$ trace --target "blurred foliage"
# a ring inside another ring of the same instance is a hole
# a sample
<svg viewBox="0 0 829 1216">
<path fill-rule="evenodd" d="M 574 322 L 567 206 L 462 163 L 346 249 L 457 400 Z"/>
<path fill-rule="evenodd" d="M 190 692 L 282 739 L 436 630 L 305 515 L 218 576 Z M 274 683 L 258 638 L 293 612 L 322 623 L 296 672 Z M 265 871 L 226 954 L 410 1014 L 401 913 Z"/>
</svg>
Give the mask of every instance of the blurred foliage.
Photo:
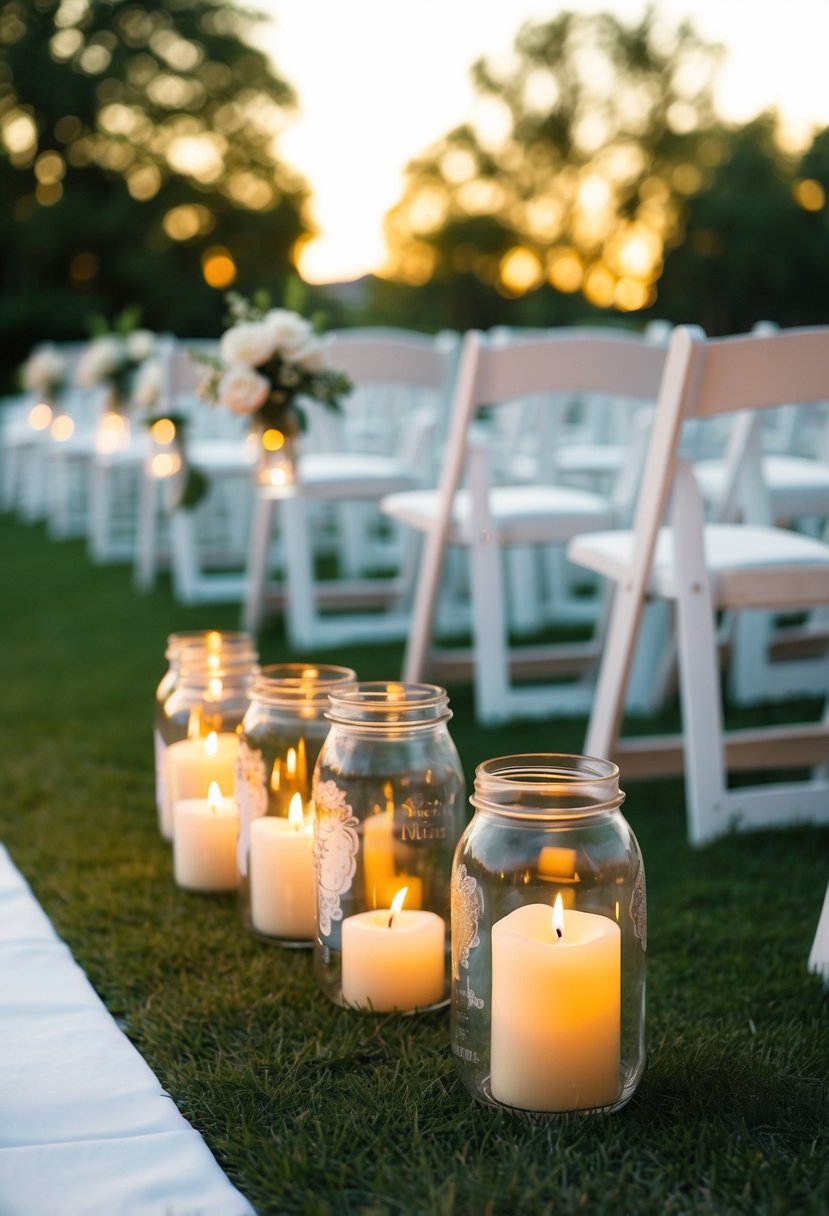
<svg viewBox="0 0 829 1216">
<path fill-rule="evenodd" d="M 775 141 L 775 118 L 768 113 L 730 134 L 727 157 L 712 182 L 688 203 L 685 225 L 667 259 L 658 289 L 662 316 L 699 323 L 712 335 L 746 331 L 759 321 L 767 319 L 783 326 L 829 322 L 829 215 L 825 203 L 829 180 L 829 130 L 820 133 L 800 161 L 785 155 Z"/>
<path fill-rule="evenodd" d="M 307 184 L 277 158 L 278 141 L 296 100 L 263 53 L 249 45 L 259 18 L 227 0 L 0 0 L 0 392 L 36 341 L 86 337 L 94 319 L 137 306 L 144 326 L 188 336 L 216 336 L 222 328 L 224 293 L 230 286 L 247 294 L 264 284 L 276 301 L 301 288 L 303 314 L 323 313 L 325 328 L 378 323 L 423 329 L 613 323 L 640 326 L 651 317 L 702 324 L 710 334 L 741 331 L 762 318 L 786 325 L 829 321 L 829 130 L 819 133 L 803 156 L 783 152 L 771 113 L 737 129 L 718 121 L 711 96 L 722 49 L 703 42 L 688 22 L 677 24 L 653 7 L 631 25 L 608 13 L 560 13 L 547 22 L 528 23 L 518 32 L 511 65 L 501 70 L 482 60 L 472 68 L 479 98 L 469 123 L 453 130 L 410 164 L 402 197 L 386 218 L 390 258 L 383 277 L 330 289 L 296 283 L 293 253 L 309 235 Z"/>
<path fill-rule="evenodd" d="M 631 26 L 608 14 L 561 13 L 549 22 L 524 25 L 516 40 L 513 67 L 500 75 L 484 61 L 472 69 L 480 101 L 475 122 L 453 130 L 409 166 L 403 198 L 387 217 L 390 283 L 373 283 L 370 307 L 399 322 L 428 328 L 589 323 L 601 318 L 641 325 L 650 316 L 702 324 L 711 334 L 739 331 L 761 318 L 791 324 L 829 321 L 829 289 L 825 270 L 829 257 L 829 131 L 819 135 L 800 165 L 775 143 L 775 117 L 766 114 L 744 128 L 731 129 L 716 118 L 711 92 L 722 49 L 702 42 L 689 23 L 671 24 L 652 7 Z"/>
<path fill-rule="evenodd" d="M 665 245 L 678 229 L 685 197 L 709 178 L 723 151 L 710 133 L 715 124 L 711 88 L 720 50 L 702 42 L 688 23 L 670 27 L 651 10 L 630 27 L 611 14 L 561 13 L 550 22 L 524 25 L 516 38 L 514 67 L 500 75 L 483 60 L 472 71 L 481 102 L 475 122 L 455 129 L 409 166 L 405 195 L 387 219 L 391 274 L 407 282 L 446 281 L 459 274 L 477 280 L 509 300 L 548 285 L 563 294 L 582 293 L 591 305 L 630 311 L 653 303 Z"/>
<path fill-rule="evenodd" d="M 308 228 L 303 216 L 308 187 L 276 158 L 276 143 L 295 101 L 292 89 L 276 75 L 265 55 L 246 44 L 257 19 L 220 0 L 33 0 L 0 0 L 0 254 L 2 258 L 0 333 L 6 366 L 19 363 L 35 339 L 83 337 L 87 318 L 139 304 L 145 326 L 189 335 L 219 332 L 223 292 L 232 282 L 243 290 L 265 280 L 279 293 L 293 267 L 292 250 Z"/>
</svg>

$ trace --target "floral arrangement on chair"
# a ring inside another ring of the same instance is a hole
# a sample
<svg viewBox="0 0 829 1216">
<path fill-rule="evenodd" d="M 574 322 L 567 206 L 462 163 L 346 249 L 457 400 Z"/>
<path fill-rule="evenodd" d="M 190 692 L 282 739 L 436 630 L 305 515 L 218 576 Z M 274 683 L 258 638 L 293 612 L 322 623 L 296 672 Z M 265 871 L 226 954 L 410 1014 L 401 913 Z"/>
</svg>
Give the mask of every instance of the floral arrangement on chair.
<svg viewBox="0 0 829 1216">
<path fill-rule="evenodd" d="M 154 352 L 156 339 L 151 331 L 137 327 L 138 314 L 135 309 L 128 309 L 117 318 L 111 330 L 104 319 L 95 319 L 92 324 L 93 335 L 88 345 L 79 358 L 76 370 L 76 381 L 79 387 L 90 388 L 106 383 L 110 389 L 109 409 L 122 411 L 130 402 L 135 374 Z"/>
<path fill-rule="evenodd" d="M 192 356 L 210 366 L 210 371 L 201 388 L 202 395 L 214 404 L 250 418 L 259 434 L 263 461 L 271 460 L 271 471 L 264 470 L 260 479 L 275 487 L 293 479 L 294 442 L 306 425 L 301 399 L 310 399 L 337 410 L 343 397 L 353 388 L 346 374 L 327 366 L 324 347 L 315 326 L 297 312 L 284 308 L 268 308 L 268 297 L 262 292 L 252 302 L 233 292 L 227 296 L 231 323 L 221 338 L 218 358 L 200 355 Z M 282 475 L 274 475 L 275 464 L 282 464 Z"/>
<path fill-rule="evenodd" d="M 27 392 L 34 393 L 48 400 L 53 399 L 63 388 L 67 373 L 67 361 L 59 349 L 52 343 L 47 342 L 36 347 L 31 353 L 21 370 L 20 377 L 23 389 Z"/>
</svg>

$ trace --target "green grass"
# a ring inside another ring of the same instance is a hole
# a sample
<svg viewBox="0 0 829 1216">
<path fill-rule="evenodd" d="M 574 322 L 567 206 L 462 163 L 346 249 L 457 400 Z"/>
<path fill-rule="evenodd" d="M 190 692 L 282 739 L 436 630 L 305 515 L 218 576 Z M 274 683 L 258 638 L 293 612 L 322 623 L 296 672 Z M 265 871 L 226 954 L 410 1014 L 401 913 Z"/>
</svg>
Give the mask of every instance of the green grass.
<svg viewBox="0 0 829 1216">
<path fill-rule="evenodd" d="M 569 1117 L 539 1128 L 475 1105 L 459 1082 L 448 1049 L 448 1013 L 374 1019 L 334 1008 L 315 988 L 308 954 L 267 947 L 244 932 L 235 900 L 190 896 L 173 887 L 170 854 L 156 829 L 152 748 L 153 696 L 169 631 L 238 625 L 237 609 L 185 609 L 174 603 L 166 585 L 148 597 L 135 594 L 126 568 L 93 568 L 79 543 L 50 543 L 40 530 L 2 517 L 0 523 L 3 564 L 0 720 L 4 755 L 0 837 L 104 1000 L 187 1117 L 259 1213 L 642 1213 L 826 1213 L 829 1209 L 829 1012 L 824 994 L 805 966 L 829 870 L 829 832 L 802 828 L 732 838 L 695 852 L 686 844 L 682 789 L 677 781 L 628 786 L 625 811 L 643 847 L 649 887 L 648 1069 L 634 1101 L 615 1116 Z M 581 750 L 584 721 L 559 721 L 486 730 L 474 725 L 468 688 L 452 688 L 453 732 L 470 782 L 475 764 L 498 753 Z M 400 648 L 380 647 L 327 656 L 354 665 L 363 679 L 399 675 Z M 260 639 L 263 662 L 287 656 L 278 620 Z"/>
</svg>

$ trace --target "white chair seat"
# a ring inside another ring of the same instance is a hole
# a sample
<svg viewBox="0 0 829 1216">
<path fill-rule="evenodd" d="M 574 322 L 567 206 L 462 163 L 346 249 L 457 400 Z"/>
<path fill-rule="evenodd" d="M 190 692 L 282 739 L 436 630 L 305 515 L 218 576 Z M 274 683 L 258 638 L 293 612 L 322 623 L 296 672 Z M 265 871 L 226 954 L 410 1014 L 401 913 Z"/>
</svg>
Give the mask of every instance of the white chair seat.
<svg viewBox="0 0 829 1216">
<path fill-rule="evenodd" d="M 243 440 L 217 439 L 199 439 L 188 445 L 188 458 L 194 467 L 207 474 L 219 476 L 232 474 L 235 470 L 245 474 L 253 467 L 257 456 L 256 444 Z"/>
<path fill-rule="evenodd" d="M 829 559 L 826 545 L 809 537 L 782 529 L 747 525 L 707 525 L 704 531 L 704 553 L 716 600 L 723 599 L 723 581 L 743 571 L 776 570 L 797 566 L 825 567 L 829 579 Z M 622 581 L 633 563 L 634 531 L 618 530 L 577 536 L 569 543 L 568 554 L 571 560 L 617 582 Z M 677 594 L 671 530 L 663 527 L 658 534 L 648 593 L 673 600 Z"/>
<path fill-rule="evenodd" d="M 613 521 L 613 513 L 606 498 L 586 491 L 556 486 L 494 486 L 489 495 L 491 518 L 500 543 L 561 543 L 583 528 L 600 528 Z M 381 505 L 384 513 L 422 532 L 429 532 L 436 521 L 440 501 L 438 492 L 425 490 L 392 495 L 384 499 Z M 447 544 L 469 545 L 476 520 L 471 519 L 471 496 L 468 490 L 462 489 L 455 494 Z"/>
<path fill-rule="evenodd" d="M 310 453 L 299 456 L 297 488 L 301 494 L 304 485 L 315 499 L 338 500 L 342 498 L 375 500 L 379 497 L 416 484 L 420 480 L 417 472 L 398 457 L 368 453 L 341 452 L 337 453 Z"/>
<path fill-rule="evenodd" d="M 762 475 L 770 497 L 775 519 L 794 519 L 820 515 L 829 515 L 829 463 L 804 457 L 781 455 L 768 455 L 762 459 Z M 704 499 L 708 502 L 719 502 L 728 472 L 723 461 L 702 461 L 694 465 L 694 471 Z"/>
<path fill-rule="evenodd" d="M 826 778 L 829 717 L 795 705 L 784 726 L 764 724 L 737 728 L 726 718 L 722 697 L 720 609 L 749 622 L 768 613 L 800 613 L 829 603 L 829 545 L 803 534 L 767 526 L 773 515 L 764 483 L 757 433 L 765 411 L 787 403 L 819 403 L 829 398 L 829 327 L 794 329 L 772 334 L 709 339 L 693 328 L 679 327 L 674 331 L 631 532 L 575 537 L 569 548 L 570 559 L 615 580 L 615 587 L 584 747 L 585 754 L 615 758 L 631 777 L 684 773 L 690 842 L 700 845 L 727 831 L 757 829 L 798 822 L 829 823 L 829 785 Z M 664 600 L 673 601 L 682 725 L 682 735 L 620 736 L 626 696 L 647 609 L 664 607 Z M 689 423 L 713 423 L 732 415 L 728 459 L 734 475 L 716 508 L 746 510 L 746 524 L 706 523 L 698 478 L 680 451 Z M 821 678 L 812 683 L 809 697 L 827 699 L 829 671 L 809 658 Z M 774 778 L 733 782 L 731 773 L 775 772 Z M 732 642 L 731 664 L 740 656 Z M 774 653 L 771 667 L 784 660 Z"/>
</svg>

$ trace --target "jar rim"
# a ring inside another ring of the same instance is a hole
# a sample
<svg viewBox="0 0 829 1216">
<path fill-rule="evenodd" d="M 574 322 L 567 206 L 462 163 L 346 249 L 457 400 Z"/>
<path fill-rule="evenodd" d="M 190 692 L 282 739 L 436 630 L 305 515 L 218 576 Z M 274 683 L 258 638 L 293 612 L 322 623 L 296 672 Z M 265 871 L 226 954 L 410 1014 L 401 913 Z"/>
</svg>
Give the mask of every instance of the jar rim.
<svg viewBox="0 0 829 1216">
<path fill-rule="evenodd" d="M 448 720 L 453 715 L 448 707 L 448 695 L 445 689 L 434 684 L 397 681 L 377 681 L 356 681 L 331 690 L 328 697 L 329 707 L 326 717 L 331 721 L 363 727 L 385 727 L 390 724 L 405 726 L 414 725 L 431 725 Z"/>
<path fill-rule="evenodd" d="M 256 675 L 251 692 L 252 696 L 274 703 L 318 703 L 322 706 L 327 705 L 329 689 L 354 684 L 357 678 L 355 670 L 341 665 L 286 662 L 262 666 Z"/>
<path fill-rule="evenodd" d="M 618 788 L 619 768 L 614 762 L 602 758 L 569 753 L 526 753 L 496 757 L 483 762 L 476 767 L 474 792 L 469 801 L 475 808 L 515 817 L 563 817 L 578 816 L 616 808 L 625 800 L 625 793 Z"/>
</svg>

